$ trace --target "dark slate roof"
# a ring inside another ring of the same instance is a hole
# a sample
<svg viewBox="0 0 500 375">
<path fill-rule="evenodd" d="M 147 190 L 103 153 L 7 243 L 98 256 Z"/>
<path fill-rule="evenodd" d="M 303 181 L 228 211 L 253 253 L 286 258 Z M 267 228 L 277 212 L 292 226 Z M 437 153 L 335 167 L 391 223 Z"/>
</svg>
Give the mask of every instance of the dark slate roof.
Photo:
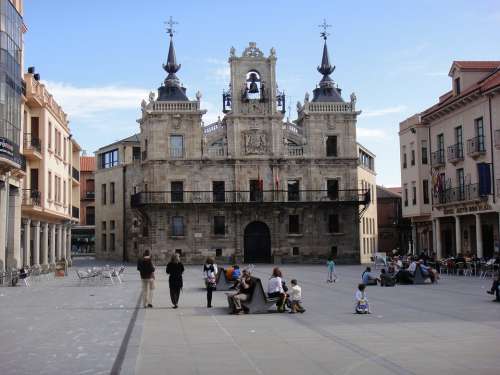
<svg viewBox="0 0 500 375">
<path fill-rule="evenodd" d="M 189 101 L 186 95 L 186 89 L 180 85 L 180 82 L 178 78 L 175 73 L 180 70 L 182 64 L 177 64 L 175 51 L 172 38 L 171 34 L 167 63 L 163 65 L 163 69 L 169 74 L 165 80 L 164 85 L 158 88 L 158 101 Z"/>
<path fill-rule="evenodd" d="M 312 102 L 344 102 L 344 101 L 341 96 L 341 89 L 333 87 L 319 87 L 313 90 L 313 97 Z"/>
<path fill-rule="evenodd" d="M 190 101 L 186 95 L 186 88 L 175 85 L 176 86 L 162 86 L 158 88 L 158 96 L 157 101 Z"/>
<path fill-rule="evenodd" d="M 334 81 L 330 78 L 330 74 L 332 74 L 335 69 L 335 66 L 331 65 L 329 58 L 328 50 L 325 36 L 325 41 L 323 49 L 322 59 L 321 64 L 317 69 L 323 76 L 317 88 L 313 90 L 313 97 L 312 102 L 344 102 L 341 96 L 341 89 L 335 87 Z"/>
</svg>

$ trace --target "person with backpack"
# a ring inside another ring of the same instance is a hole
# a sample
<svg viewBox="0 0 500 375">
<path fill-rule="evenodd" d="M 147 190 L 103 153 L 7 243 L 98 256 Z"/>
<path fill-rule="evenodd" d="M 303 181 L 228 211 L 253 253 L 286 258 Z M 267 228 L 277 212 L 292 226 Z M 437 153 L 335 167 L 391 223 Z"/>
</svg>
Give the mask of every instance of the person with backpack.
<svg viewBox="0 0 500 375">
<path fill-rule="evenodd" d="M 205 280 L 207 295 L 207 308 L 212 308 L 212 295 L 214 290 L 216 290 L 216 286 L 217 266 L 214 262 L 214 258 L 208 257 L 204 266 L 203 269 Z"/>
<path fill-rule="evenodd" d="M 142 288 L 143 304 L 144 308 L 152 308 L 152 298 L 154 286 L 154 277 L 155 267 L 154 267 L 151 259 L 149 250 L 145 250 L 142 258 L 138 260 L 137 269 L 140 273 L 142 284 Z"/>
</svg>

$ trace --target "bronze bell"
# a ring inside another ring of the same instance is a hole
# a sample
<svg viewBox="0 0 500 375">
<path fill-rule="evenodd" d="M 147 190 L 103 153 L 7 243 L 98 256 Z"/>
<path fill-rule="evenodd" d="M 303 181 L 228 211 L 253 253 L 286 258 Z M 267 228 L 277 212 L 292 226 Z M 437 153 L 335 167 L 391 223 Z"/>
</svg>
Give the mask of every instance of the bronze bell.
<svg viewBox="0 0 500 375">
<path fill-rule="evenodd" d="M 256 82 L 258 78 L 257 77 L 255 73 L 252 73 L 249 78 L 250 81 L 249 90 L 248 92 L 252 94 L 259 93 L 259 89 L 257 84 Z"/>
</svg>

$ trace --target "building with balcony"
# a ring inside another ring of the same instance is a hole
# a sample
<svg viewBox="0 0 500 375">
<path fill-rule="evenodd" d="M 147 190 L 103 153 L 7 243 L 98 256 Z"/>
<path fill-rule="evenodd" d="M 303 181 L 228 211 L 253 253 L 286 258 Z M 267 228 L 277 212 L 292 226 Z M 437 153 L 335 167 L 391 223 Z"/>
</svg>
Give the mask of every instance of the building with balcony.
<svg viewBox="0 0 500 375">
<path fill-rule="evenodd" d="M 0 107 L 0 273 L 11 268 L 17 268 L 22 264 L 20 244 L 21 211 L 22 187 L 22 179 L 25 175 L 25 160 L 22 154 L 23 145 L 22 122 L 22 107 L 24 87 L 22 77 L 23 47 L 23 35 L 26 30 L 23 20 L 23 2 L 19 0 L 0 0 L 0 17 L 1 21 L 0 34 L 0 80 L 1 94 Z"/>
<path fill-rule="evenodd" d="M 375 155 L 365 147 L 358 143 L 357 146 L 358 151 L 359 163 L 357 170 L 358 186 L 359 190 L 365 190 L 370 192 L 370 204 L 366 207 L 362 207 L 360 211 L 360 259 L 361 263 L 370 263 L 374 253 L 378 251 L 378 234 L 377 211 L 377 196 L 375 164 Z"/>
<path fill-rule="evenodd" d="M 72 250 L 77 253 L 86 254 L 95 252 L 95 170 L 96 168 L 94 156 L 86 156 L 82 155 L 80 158 L 79 180 L 80 184 L 80 199 L 79 222 L 72 227 Z"/>
<path fill-rule="evenodd" d="M 313 90 L 312 99 L 307 93 L 303 102 L 297 104 L 298 119 L 284 122 L 285 95 L 276 88 L 276 53 L 273 47 L 267 57 L 253 42 L 239 55 L 231 47 L 229 58 L 232 85 L 223 94 L 224 118 L 205 126 L 202 121 L 201 94 L 197 93 L 195 101 L 189 99 L 176 74 L 181 67 L 177 63 L 171 34 L 168 58 L 164 68 L 168 75 L 157 94 L 151 93 L 148 100 L 141 103 L 140 134 L 100 149 L 96 153 L 98 164 L 96 174 L 96 254 L 102 258 L 136 260 L 146 248 L 151 251 L 156 262 L 163 264 L 172 253 L 179 253 L 185 262 L 200 263 L 210 254 L 220 262 L 321 262 L 332 254 L 339 262 L 360 263 L 359 236 L 360 211 L 371 203 L 368 185 L 362 189 L 358 183 L 359 156 L 356 141 L 356 98 L 353 93 L 347 103 L 329 75 L 335 70 L 330 63 L 325 39 L 321 64 L 318 70 L 322 76 L 319 86 Z"/>
<path fill-rule="evenodd" d="M 490 257 L 500 250 L 500 206 L 499 202 L 500 176 L 500 61 L 454 61 L 449 72 L 452 89 L 441 96 L 438 103 L 400 123 L 401 165 L 403 192 L 403 216 L 411 219 L 413 228 L 414 252 L 436 252 L 440 258 L 468 252 L 481 256 Z M 416 164 L 410 167 L 405 161 L 412 149 L 416 151 Z M 430 153 L 430 165 L 427 157 Z"/>
<path fill-rule="evenodd" d="M 71 134 L 66 113 L 57 103 L 40 79 L 34 68 L 30 67 L 24 77 L 27 89 L 24 98 L 22 127 L 24 143 L 24 153 L 26 160 L 26 174 L 23 180 L 20 230 L 21 234 L 21 262 L 26 266 L 40 265 L 45 268 L 53 267 L 56 261 L 64 258 L 71 261 L 71 225 L 79 220 L 80 192 L 80 147 Z"/>
</svg>

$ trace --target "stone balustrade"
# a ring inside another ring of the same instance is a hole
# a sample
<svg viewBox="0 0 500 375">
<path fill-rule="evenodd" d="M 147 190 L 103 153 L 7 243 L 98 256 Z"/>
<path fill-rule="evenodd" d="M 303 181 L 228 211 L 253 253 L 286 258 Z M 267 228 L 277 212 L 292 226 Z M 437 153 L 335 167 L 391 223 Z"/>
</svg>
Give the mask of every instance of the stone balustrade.
<svg viewBox="0 0 500 375">
<path fill-rule="evenodd" d="M 198 111 L 200 107 L 200 103 L 197 101 L 170 102 L 157 101 L 153 103 L 152 110 L 154 112 L 189 112 Z"/>
</svg>

